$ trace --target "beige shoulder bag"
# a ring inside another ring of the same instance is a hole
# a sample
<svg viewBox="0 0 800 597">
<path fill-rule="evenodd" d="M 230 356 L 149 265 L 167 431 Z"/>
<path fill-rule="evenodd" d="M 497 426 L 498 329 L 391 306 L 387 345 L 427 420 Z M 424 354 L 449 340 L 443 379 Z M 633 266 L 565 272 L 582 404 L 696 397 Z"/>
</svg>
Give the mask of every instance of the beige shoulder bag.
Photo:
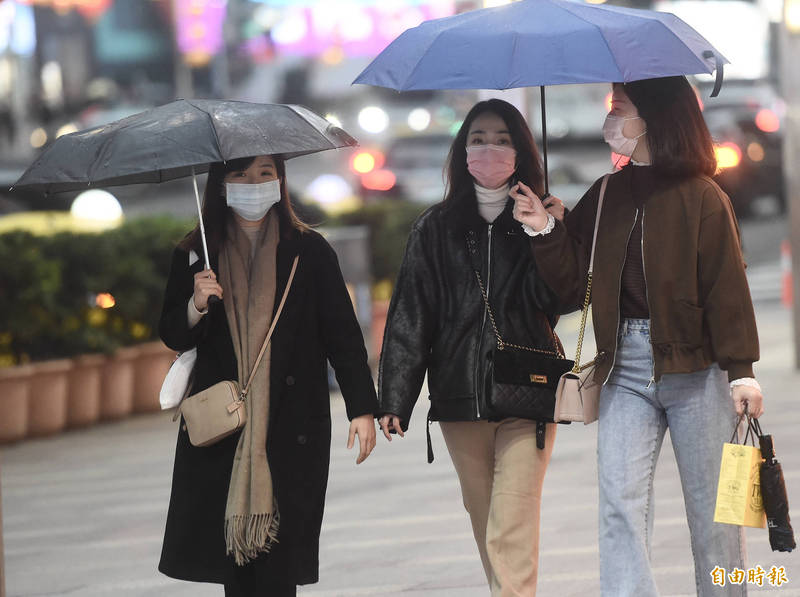
<svg viewBox="0 0 800 597">
<path fill-rule="evenodd" d="M 234 433 L 245 425 L 246 417 L 245 399 L 248 393 L 255 374 L 268 345 L 282 311 L 298 265 L 299 256 L 296 256 L 282 298 L 255 363 L 244 388 L 240 390 L 237 381 L 225 381 L 219 382 L 202 391 L 187 397 L 179 405 L 173 420 L 181 413 L 184 417 L 191 444 L 198 447 L 209 446 Z"/>
<path fill-rule="evenodd" d="M 587 425 L 597 420 L 599 396 L 602 385 L 594 380 L 595 367 L 597 358 L 581 366 L 580 361 L 586 323 L 591 297 L 593 266 L 600 217 L 609 174 L 603 178 L 599 196 L 588 274 L 588 279 L 573 370 L 562 375 L 557 386 L 554 418 L 556 422 L 583 422 Z"/>
</svg>

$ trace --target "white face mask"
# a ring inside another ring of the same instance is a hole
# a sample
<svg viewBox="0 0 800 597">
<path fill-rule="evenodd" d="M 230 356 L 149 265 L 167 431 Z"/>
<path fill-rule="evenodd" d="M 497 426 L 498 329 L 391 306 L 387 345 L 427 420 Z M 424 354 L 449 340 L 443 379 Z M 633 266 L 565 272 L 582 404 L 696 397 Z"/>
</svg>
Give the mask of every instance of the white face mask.
<svg viewBox="0 0 800 597">
<path fill-rule="evenodd" d="M 610 146 L 611 150 L 617 154 L 630 157 L 636 148 L 639 138 L 646 134 L 645 131 L 633 138 L 624 137 L 623 130 L 626 121 L 638 119 L 641 117 L 623 117 L 615 116 L 608 114 L 603 127 L 603 133 L 605 142 Z"/>
<path fill-rule="evenodd" d="M 281 200 L 280 180 L 276 180 L 253 184 L 235 183 L 226 183 L 226 201 L 228 206 L 243 219 L 250 221 L 257 221 L 262 219 L 270 208 Z"/>
</svg>

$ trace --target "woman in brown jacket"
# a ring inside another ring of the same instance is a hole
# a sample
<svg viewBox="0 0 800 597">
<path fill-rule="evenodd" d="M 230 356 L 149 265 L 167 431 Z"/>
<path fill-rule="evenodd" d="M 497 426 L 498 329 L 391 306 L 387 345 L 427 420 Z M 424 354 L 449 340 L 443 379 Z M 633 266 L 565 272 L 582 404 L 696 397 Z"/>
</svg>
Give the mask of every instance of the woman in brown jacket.
<svg viewBox="0 0 800 597">
<path fill-rule="evenodd" d="M 595 379 L 603 384 L 599 408 L 598 453 L 600 533 L 600 572 L 602 595 L 646 597 L 658 594 L 649 558 L 653 526 L 653 474 L 665 432 L 669 428 L 680 474 L 691 537 L 698 595 L 745 595 L 745 585 L 714 586 L 710 574 L 715 567 L 744 569 L 742 529 L 713 522 L 721 445 L 729 440 L 742 411 L 758 418 L 763 411 L 761 390 L 753 377 L 752 364 L 759 356 L 755 319 L 744 270 L 737 223 L 728 197 L 710 178 L 717 168 L 712 143 L 693 90 L 684 76 L 613 85 L 612 107 L 602 131 L 613 152 L 631 158 L 630 164 L 609 177 L 600 218 L 592 285 L 592 311 L 599 356 Z M 581 308 L 586 288 L 587 271 L 601 184 L 598 180 L 561 224 L 548 215 L 537 196 L 523 184 L 510 193 L 516 201 L 515 215 L 530 236 L 539 272 L 562 300 Z"/>
</svg>

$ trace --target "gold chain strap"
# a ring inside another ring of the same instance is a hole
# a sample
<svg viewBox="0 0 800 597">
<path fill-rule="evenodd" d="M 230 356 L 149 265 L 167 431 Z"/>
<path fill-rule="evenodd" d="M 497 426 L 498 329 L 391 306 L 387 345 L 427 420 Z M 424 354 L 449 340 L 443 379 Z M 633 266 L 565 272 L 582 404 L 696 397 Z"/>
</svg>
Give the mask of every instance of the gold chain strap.
<svg viewBox="0 0 800 597">
<path fill-rule="evenodd" d="M 589 271 L 587 285 L 587 289 L 584 302 L 578 339 L 577 343 L 576 356 L 572 372 L 577 374 L 594 364 L 594 360 L 591 362 L 583 366 L 580 365 L 580 361 L 587 317 L 592 287 L 592 273 Z"/>
<path fill-rule="evenodd" d="M 594 365 L 598 357 L 583 365 L 580 364 L 582 348 L 585 332 L 586 321 L 588 314 L 588 309 L 590 302 L 593 278 L 592 272 L 598 231 L 603 201 L 607 186 L 608 181 L 610 174 L 606 174 L 603 178 L 599 194 L 592 244 L 591 254 L 588 271 L 587 287 L 584 302 L 575 360 L 572 373 L 577 374 Z"/>
<path fill-rule="evenodd" d="M 552 355 L 562 359 L 564 358 L 563 353 L 559 352 L 545 350 L 508 343 L 504 342 L 500 334 L 488 299 L 488 295 L 483 284 L 479 271 L 475 270 L 475 272 L 478 282 L 494 331 L 497 341 L 497 346 L 498 350 L 504 350 L 506 346 L 522 350 L 544 354 Z M 555 346 L 559 345 L 554 331 L 551 326 L 551 331 Z"/>
</svg>

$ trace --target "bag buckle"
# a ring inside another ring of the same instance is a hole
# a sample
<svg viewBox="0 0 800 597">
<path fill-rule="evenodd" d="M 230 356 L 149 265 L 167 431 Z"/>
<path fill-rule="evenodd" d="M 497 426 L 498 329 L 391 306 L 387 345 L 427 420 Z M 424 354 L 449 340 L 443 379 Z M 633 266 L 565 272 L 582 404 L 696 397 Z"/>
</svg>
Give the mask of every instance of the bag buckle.
<svg viewBox="0 0 800 597">
<path fill-rule="evenodd" d="M 536 374 L 530 374 L 530 381 L 533 383 L 541 383 L 545 384 L 548 382 L 548 378 L 546 375 Z"/>
</svg>

